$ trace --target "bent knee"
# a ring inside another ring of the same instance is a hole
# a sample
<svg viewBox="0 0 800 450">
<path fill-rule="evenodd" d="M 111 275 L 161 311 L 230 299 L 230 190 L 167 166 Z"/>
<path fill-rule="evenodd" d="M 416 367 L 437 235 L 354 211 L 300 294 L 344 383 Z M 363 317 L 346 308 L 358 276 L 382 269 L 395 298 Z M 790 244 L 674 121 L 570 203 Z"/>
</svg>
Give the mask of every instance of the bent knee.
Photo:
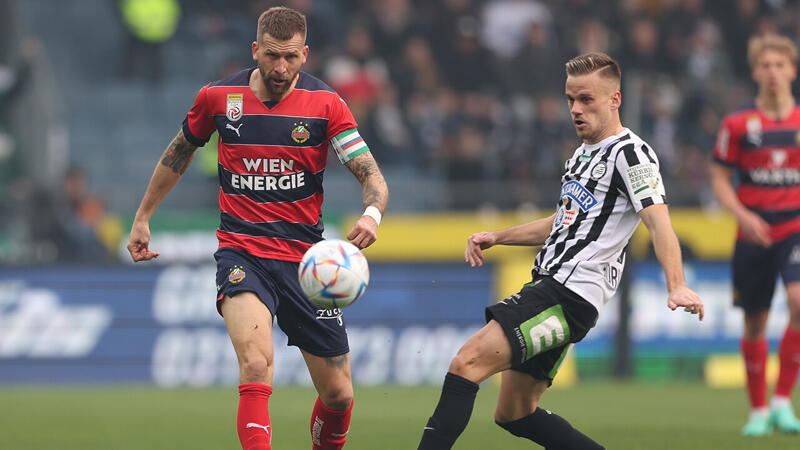
<svg viewBox="0 0 800 450">
<path fill-rule="evenodd" d="M 451 361 L 449 368 L 450 372 L 466 378 L 466 375 L 476 370 L 479 366 L 479 359 L 477 354 L 469 349 L 462 348 Z"/>
<path fill-rule="evenodd" d="M 331 410 L 340 411 L 348 410 L 353 401 L 353 391 L 351 387 L 342 387 L 344 388 L 330 390 L 326 392 L 320 392 L 319 396 L 324 405 Z"/>
<path fill-rule="evenodd" d="M 272 355 L 266 355 L 256 352 L 251 352 L 240 357 L 240 373 L 243 382 L 263 382 L 271 377 L 273 366 Z"/>
</svg>

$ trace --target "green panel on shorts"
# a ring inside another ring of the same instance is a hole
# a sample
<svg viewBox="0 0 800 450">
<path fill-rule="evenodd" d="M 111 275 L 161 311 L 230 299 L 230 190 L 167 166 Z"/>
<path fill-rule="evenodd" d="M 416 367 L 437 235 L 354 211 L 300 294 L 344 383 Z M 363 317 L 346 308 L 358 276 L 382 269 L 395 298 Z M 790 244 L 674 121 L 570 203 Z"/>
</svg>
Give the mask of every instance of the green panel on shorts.
<svg viewBox="0 0 800 450">
<path fill-rule="evenodd" d="M 567 323 L 564 317 L 561 305 L 554 305 L 533 317 L 522 323 L 519 328 L 526 343 L 527 352 L 526 361 L 537 354 L 568 344 L 570 339 L 570 331 Z"/>
<path fill-rule="evenodd" d="M 554 365 L 550 372 L 548 373 L 548 377 L 552 379 L 554 378 L 556 374 L 563 362 L 572 344 L 564 345 L 561 355 Z"/>
</svg>

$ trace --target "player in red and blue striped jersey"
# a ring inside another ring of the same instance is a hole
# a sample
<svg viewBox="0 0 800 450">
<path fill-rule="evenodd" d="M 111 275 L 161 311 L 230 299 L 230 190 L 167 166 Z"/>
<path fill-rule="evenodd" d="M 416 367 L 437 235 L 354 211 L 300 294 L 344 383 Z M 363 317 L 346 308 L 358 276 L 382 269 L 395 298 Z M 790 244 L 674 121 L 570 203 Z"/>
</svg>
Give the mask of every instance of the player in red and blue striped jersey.
<svg viewBox="0 0 800 450">
<path fill-rule="evenodd" d="M 362 185 L 364 212 L 346 236 L 361 249 L 373 244 L 377 237 L 377 228 L 388 201 L 388 189 L 382 175 L 364 140 L 360 137 L 355 120 L 344 101 L 323 82 L 300 70 L 308 54 L 305 16 L 291 9 L 275 6 L 259 17 L 257 39 L 251 46 L 257 66 L 202 87 L 181 128 L 158 164 L 133 222 L 128 248 L 135 262 L 159 256 L 149 249 L 149 220 L 165 196 L 185 172 L 197 148 L 205 144 L 214 131 L 219 131 L 220 225 L 217 232 L 220 247 L 214 255 L 217 262 L 218 309 L 223 316 L 240 364 L 240 398 L 237 419 L 238 436 L 244 449 L 270 449 L 272 432 L 268 411 L 268 399 L 272 392 L 273 364 L 272 324 L 274 316 L 289 339 L 289 345 L 299 346 L 319 395 L 312 413 L 310 429 L 313 449 L 341 449 L 346 441 L 353 401 L 348 342 L 341 311 L 322 310 L 307 299 L 298 285 L 297 266 L 307 248 L 322 239 L 321 207 L 323 200 L 322 182 L 329 144 Z"/>
<path fill-rule="evenodd" d="M 743 435 L 760 436 L 768 434 L 773 426 L 784 432 L 800 432 L 800 422 L 795 416 L 790 403 L 791 394 L 800 370 L 800 111 L 791 92 L 791 84 L 797 76 L 797 48 L 788 38 L 771 35 L 752 38 L 749 43 L 748 56 L 753 78 L 758 85 L 758 93 L 753 107 L 730 114 L 723 119 L 714 150 L 711 177 L 713 189 L 720 203 L 734 215 L 739 226 L 733 261 L 734 304 L 744 309 L 744 336 L 741 342 L 741 349 L 745 362 L 751 410 L 749 421 L 742 430 Z M 770 409 L 767 405 L 766 366 L 768 351 L 765 335 L 769 310 L 778 274 L 786 286 L 790 319 L 779 347 L 780 370 Z M 731 181 L 734 171 L 738 174 L 739 186 L 735 191 Z"/>
</svg>

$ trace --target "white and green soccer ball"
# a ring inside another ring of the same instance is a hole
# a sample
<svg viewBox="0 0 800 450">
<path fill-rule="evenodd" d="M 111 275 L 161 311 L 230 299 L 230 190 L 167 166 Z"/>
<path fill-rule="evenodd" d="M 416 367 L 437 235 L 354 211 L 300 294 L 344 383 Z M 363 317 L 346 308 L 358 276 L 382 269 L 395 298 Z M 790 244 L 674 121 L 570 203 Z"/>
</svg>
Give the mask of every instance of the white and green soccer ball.
<svg viewBox="0 0 800 450">
<path fill-rule="evenodd" d="M 327 239 L 317 243 L 307 250 L 299 264 L 298 273 L 301 288 L 310 300 L 320 307 L 328 309 L 347 307 L 360 298 L 369 283 L 369 270 L 367 260 L 363 254 L 354 244 L 338 239 Z"/>
</svg>

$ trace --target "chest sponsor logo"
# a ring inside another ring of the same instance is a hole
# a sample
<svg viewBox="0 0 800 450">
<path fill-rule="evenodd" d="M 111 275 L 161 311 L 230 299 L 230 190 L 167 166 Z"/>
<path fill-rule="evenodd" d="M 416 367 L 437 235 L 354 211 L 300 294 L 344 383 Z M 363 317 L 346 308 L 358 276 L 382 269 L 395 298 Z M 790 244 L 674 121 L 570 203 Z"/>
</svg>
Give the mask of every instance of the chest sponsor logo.
<svg viewBox="0 0 800 450">
<path fill-rule="evenodd" d="M 575 201 L 581 209 L 583 211 L 587 211 L 596 205 L 598 201 L 584 186 L 577 181 L 569 181 L 562 186 L 561 194 L 561 198 L 568 197 Z"/>
<path fill-rule="evenodd" d="M 256 173 L 258 175 L 233 173 L 231 175 L 231 186 L 236 189 L 260 191 L 289 190 L 305 186 L 305 172 L 301 171 L 295 171 L 295 161 L 290 159 L 274 158 L 242 158 L 246 170 L 251 173 Z M 262 175 L 257 173 L 271 174 L 273 175 Z"/>
<path fill-rule="evenodd" d="M 243 112 L 243 94 L 239 93 L 240 94 L 227 94 L 226 109 L 226 116 L 229 120 L 234 122 L 240 120 L 242 116 Z"/>
<path fill-rule="evenodd" d="M 800 169 L 784 168 L 766 169 L 760 168 L 762 169 L 755 169 L 748 172 L 750 177 L 753 182 L 761 185 L 780 186 L 795 185 L 800 184 Z"/>
<path fill-rule="evenodd" d="M 308 124 L 302 122 L 294 123 L 294 127 L 291 132 L 291 137 L 293 141 L 300 144 L 304 143 L 309 140 L 311 134 L 308 128 Z"/>
</svg>

